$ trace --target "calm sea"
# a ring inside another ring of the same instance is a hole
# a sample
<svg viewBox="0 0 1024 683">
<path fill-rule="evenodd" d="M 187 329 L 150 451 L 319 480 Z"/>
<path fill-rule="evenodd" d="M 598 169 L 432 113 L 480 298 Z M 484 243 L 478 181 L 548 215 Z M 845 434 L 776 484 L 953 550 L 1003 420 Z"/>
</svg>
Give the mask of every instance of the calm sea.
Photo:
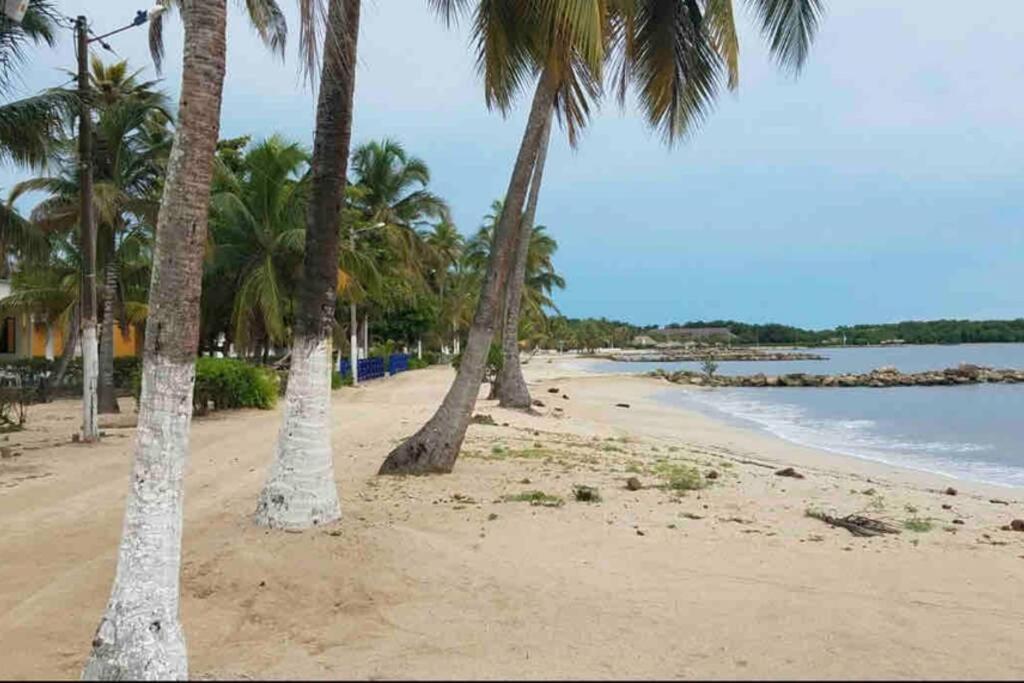
<svg viewBox="0 0 1024 683">
<path fill-rule="evenodd" d="M 795 443 L 859 457 L 991 484 L 1024 486 L 1024 384 L 927 387 L 818 389 L 814 388 L 721 388 L 704 391 L 672 386 L 658 395 L 660 400 L 762 430 Z M 967 363 L 997 367 L 1024 368 L 1024 344 L 982 344 L 974 345 L 815 349 L 827 361 L 761 362 L 722 362 L 717 372 L 724 374 L 756 374 L 865 372 L 886 365 L 907 372 L 941 369 Z M 610 361 L 592 361 L 588 369 L 597 372 L 644 372 L 658 368 L 699 370 L 699 363 L 625 363 Z"/>
</svg>

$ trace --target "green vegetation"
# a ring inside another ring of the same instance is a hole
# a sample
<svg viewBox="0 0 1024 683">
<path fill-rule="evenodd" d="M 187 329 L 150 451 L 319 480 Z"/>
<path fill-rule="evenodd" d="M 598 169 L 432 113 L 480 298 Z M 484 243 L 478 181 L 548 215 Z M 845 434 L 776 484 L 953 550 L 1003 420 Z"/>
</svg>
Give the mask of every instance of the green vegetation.
<svg viewBox="0 0 1024 683">
<path fill-rule="evenodd" d="M 931 531 L 934 527 L 933 521 L 929 518 L 923 518 L 916 516 L 903 520 L 903 527 L 911 532 L 923 533 Z"/>
<path fill-rule="evenodd" d="M 255 366 L 240 360 L 227 358 L 198 358 L 196 365 L 196 376 L 193 403 L 195 413 L 202 414 L 210 410 L 218 410 L 242 408 L 271 409 L 275 404 L 278 396 L 279 386 L 277 376 L 269 370 Z"/>
<path fill-rule="evenodd" d="M 558 496 L 546 493 L 539 490 L 532 490 L 516 494 L 505 494 L 500 499 L 501 502 L 528 502 L 531 506 L 554 507 L 562 507 L 565 503 L 564 499 Z"/>
<path fill-rule="evenodd" d="M 706 480 L 697 468 L 685 464 L 668 461 L 660 461 L 654 465 L 653 472 L 663 480 L 665 489 L 681 493 L 692 490 L 698 490 L 704 488 L 707 484 Z"/>
</svg>

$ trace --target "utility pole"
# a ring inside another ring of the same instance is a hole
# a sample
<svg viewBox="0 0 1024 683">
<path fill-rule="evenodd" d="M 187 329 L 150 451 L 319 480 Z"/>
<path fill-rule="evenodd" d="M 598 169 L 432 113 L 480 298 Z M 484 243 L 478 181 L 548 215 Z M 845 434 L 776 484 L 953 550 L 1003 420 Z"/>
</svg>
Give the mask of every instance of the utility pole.
<svg viewBox="0 0 1024 683">
<path fill-rule="evenodd" d="M 91 99 L 89 83 L 87 21 L 85 16 L 78 16 L 75 22 L 78 67 L 77 76 L 80 105 L 79 146 L 80 226 L 80 244 L 83 266 L 81 293 L 81 335 L 83 367 L 83 421 L 81 439 L 88 444 L 99 440 L 97 411 L 98 359 L 96 274 L 96 236 L 93 209 L 93 191 Z"/>
</svg>

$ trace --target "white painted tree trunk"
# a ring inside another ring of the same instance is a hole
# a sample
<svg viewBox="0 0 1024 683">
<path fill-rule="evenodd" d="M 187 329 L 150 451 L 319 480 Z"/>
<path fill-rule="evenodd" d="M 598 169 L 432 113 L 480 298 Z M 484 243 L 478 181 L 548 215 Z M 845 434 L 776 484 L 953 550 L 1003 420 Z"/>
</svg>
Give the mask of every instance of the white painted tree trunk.
<svg viewBox="0 0 1024 683">
<path fill-rule="evenodd" d="M 92 653 L 82 675 L 83 680 L 186 680 L 188 674 L 185 642 L 179 619 L 179 593 L 183 498 L 182 481 L 188 446 L 195 364 L 147 360 L 143 372 L 134 464 L 114 584 L 108 605 L 94 637 Z"/>
<path fill-rule="evenodd" d="M 99 373 L 97 328 L 93 321 L 84 321 L 82 327 L 82 335 L 83 408 L 82 441 L 89 443 L 99 441 L 98 414 L 98 385 Z"/>
<path fill-rule="evenodd" d="M 282 529 L 304 529 L 333 522 L 340 518 L 341 513 L 335 480 L 330 436 L 331 426 L 329 418 L 331 357 L 329 339 L 295 339 L 285 399 L 284 417 L 268 479 L 260 495 L 254 520 L 259 525 Z"/>
</svg>

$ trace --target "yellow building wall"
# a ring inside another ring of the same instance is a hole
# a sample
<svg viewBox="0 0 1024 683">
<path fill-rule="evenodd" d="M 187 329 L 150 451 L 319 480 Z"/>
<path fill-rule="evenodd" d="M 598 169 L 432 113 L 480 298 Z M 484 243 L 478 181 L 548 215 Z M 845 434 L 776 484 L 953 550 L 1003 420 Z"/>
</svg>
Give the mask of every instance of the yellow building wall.
<svg viewBox="0 0 1024 683">
<path fill-rule="evenodd" d="M 126 331 L 122 331 L 119 325 L 114 326 L 114 347 L 115 357 L 128 357 L 141 355 L 141 338 L 135 325 L 129 325 Z M 46 323 L 36 323 L 33 330 L 31 342 L 31 352 L 34 357 L 45 357 L 46 349 Z M 63 341 L 65 334 L 65 329 L 54 326 L 53 331 L 53 349 L 54 357 L 59 357 L 63 352 Z"/>
</svg>

